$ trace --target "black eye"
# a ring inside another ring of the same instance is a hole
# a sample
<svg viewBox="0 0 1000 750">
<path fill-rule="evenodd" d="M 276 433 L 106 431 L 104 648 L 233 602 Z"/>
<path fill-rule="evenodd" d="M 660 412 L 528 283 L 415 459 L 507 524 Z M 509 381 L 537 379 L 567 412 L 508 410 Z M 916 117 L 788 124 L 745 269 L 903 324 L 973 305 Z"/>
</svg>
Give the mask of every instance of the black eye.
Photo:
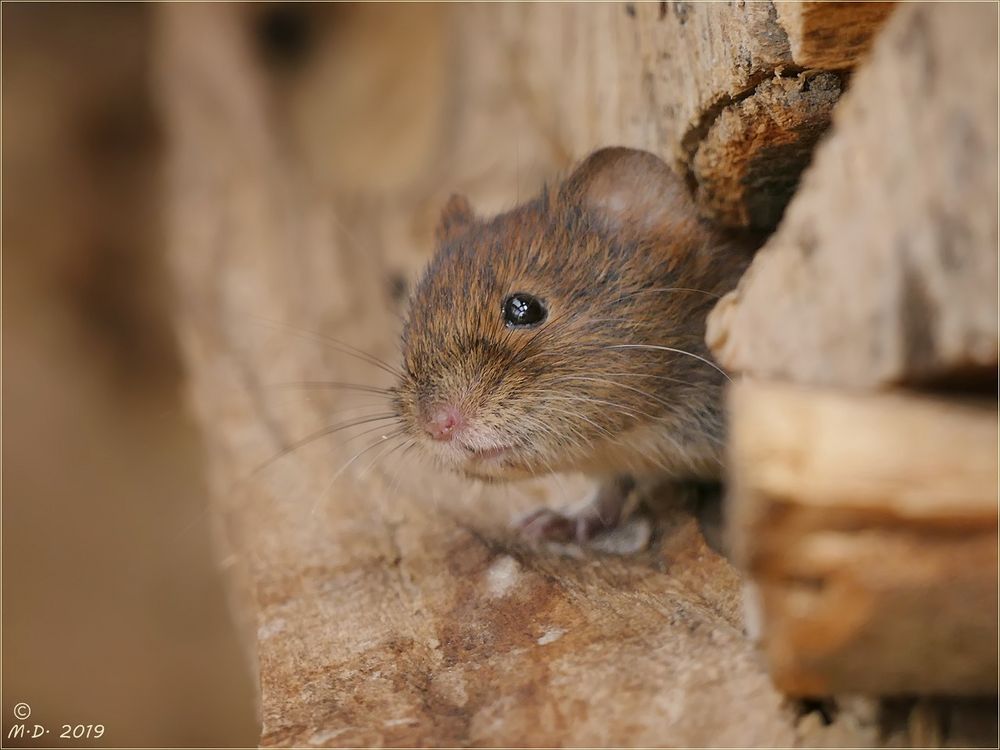
<svg viewBox="0 0 1000 750">
<path fill-rule="evenodd" d="M 547 310 L 543 302 L 537 298 L 527 293 L 518 292 L 509 296 L 505 301 L 503 307 L 503 315 L 506 325 L 510 327 L 528 327 L 535 326 L 543 322 L 547 316 Z"/>
</svg>

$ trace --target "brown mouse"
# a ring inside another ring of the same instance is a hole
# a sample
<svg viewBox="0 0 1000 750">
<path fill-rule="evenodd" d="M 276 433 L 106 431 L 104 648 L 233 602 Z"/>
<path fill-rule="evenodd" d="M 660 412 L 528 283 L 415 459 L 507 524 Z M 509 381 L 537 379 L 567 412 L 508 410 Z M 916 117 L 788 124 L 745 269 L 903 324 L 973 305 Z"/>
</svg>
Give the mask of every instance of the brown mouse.
<svg viewBox="0 0 1000 750">
<path fill-rule="evenodd" d="M 598 480 L 593 503 L 573 517 L 544 509 L 522 523 L 529 536 L 584 540 L 619 521 L 626 498 L 638 482 L 720 478 L 724 437 L 722 392 L 726 376 L 711 359 L 704 342 L 705 317 L 720 296 L 734 287 L 749 259 L 747 248 L 701 221 L 684 183 L 654 154 L 625 148 L 605 148 L 590 155 L 559 187 L 490 220 L 475 216 L 466 199 L 453 195 L 443 212 L 438 232 L 439 249 L 412 295 L 402 338 L 403 377 L 393 396 L 398 415 L 429 456 L 445 468 L 488 481 L 512 480 L 555 472 L 581 472 Z"/>
</svg>

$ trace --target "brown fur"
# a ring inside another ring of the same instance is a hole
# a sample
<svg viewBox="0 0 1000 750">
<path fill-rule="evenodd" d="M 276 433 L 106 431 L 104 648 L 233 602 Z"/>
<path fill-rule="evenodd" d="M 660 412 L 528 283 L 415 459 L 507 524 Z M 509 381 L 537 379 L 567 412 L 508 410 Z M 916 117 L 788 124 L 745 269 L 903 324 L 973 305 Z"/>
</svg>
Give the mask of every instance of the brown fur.
<svg viewBox="0 0 1000 750">
<path fill-rule="evenodd" d="M 402 344 L 405 378 L 399 383 L 395 405 L 412 435 L 446 467 L 485 479 L 509 479 L 557 471 L 709 478 L 719 476 L 723 435 L 721 389 L 725 376 L 704 361 L 671 351 L 609 347 L 623 344 L 665 346 L 709 358 L 703 339 L 705 316 L 719 297 L 734 286 L 748 259 L 746 251 L 699 221 L 684 185 L 660 159 L 648 153 L 611 147 L 590 155 L 557 190 L 489 220 L 476 219 L 463 198 L 452 198 L 443 216 L 438 251 L 412 297 Z M 434 404 L 446 401 L 458 405 L 470 419 L 461 441 L 434 443 L 420 428 L 422 418 Z M 534 329 L 507 329 L 501 315 L 503 301 L 513 292 L 528 292 L 548 304 L 549 319 Z M 499 446 L 515 446 L 502 460 L 479 462 L 469 452 Z"/>
</svg>

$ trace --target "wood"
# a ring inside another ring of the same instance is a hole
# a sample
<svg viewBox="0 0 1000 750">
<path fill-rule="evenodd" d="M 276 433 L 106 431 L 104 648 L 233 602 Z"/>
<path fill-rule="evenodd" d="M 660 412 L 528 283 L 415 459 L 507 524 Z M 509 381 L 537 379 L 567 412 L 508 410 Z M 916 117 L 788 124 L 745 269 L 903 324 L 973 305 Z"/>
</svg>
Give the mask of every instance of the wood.
<svg viewBox="0 0 1000 750">
<path fill-rule="evenodd" d="M 796 64 L 804 68 L 834 70 L 852 68 L 863 59 L 871 45 L 874 34 L 889 16 L 896 4 L 888 2 L 816 2 L 777 2 L 775 7 L 778 22 L 787 33 L 790 50 Z"/>
<path fill-rule="evenodd" d="M 719 362 L 731 370 L 807 383 L 862 387 L 896 384 L 975 383 L 993 389 L 997 362 L 997 47 L 995 6 L 922 4 L 900 7 L 877 42 L 869 64 L 856 74 L 851 90 L 836 108 L 834 132 L 819 150 L 780 228 L 762 249 L 736 291 L 723 299 L 709 319 L 708 340 Z"/>
<path fill-rule="evenodd" d="M 745 381 L 731 388 L 730 493 L 728 507 L 734 554 L 754 580 L 758 626 L 776 685 L 794 695 L 827 695 L 832 693 L 973 695 L 994 693 L 997 683 L 997 402 L 903 394 L 858 394 Z"/>
<path fill-rule="evenodd" d="M 793 77 L 774 77 L 761 82 L 751 95 L 724 108 L 713 122 L 693 156 L 692 173 L 697 186 L 696 195 L 705 215 L 715 221 L 734 227 L 768 228 L 777 224 L 798 183 L 801 169 L 809 160 L 816 143 L 829 127 L 831 112 L 841 93 L 842 80 L 835 73 L 803 74 Z"/>
<path fill-rule="evenodd" d="M 696 196 L 705 218 L 731 227 L 763 229 L 776 225 L 819 136 L 829 126 L 831 105 L 841 93 L 839 76 L 820 76 L 812 88 L 806 82 L 823 70 L 849 70 L 863 57 L 874 35 L 891 10 L 891 4 L 768 3 L 671 3 L 636 5 L 640 23 L 640 44 L 646 60 L 656 61 L 643 67 L 654 109 L 663 115 L 659 144 L 663 154 L 673 154 L 676 167 L 697 186 Z M 818 60 L 815 41 L 826 48 L 826 62 Z"/>
</svg>

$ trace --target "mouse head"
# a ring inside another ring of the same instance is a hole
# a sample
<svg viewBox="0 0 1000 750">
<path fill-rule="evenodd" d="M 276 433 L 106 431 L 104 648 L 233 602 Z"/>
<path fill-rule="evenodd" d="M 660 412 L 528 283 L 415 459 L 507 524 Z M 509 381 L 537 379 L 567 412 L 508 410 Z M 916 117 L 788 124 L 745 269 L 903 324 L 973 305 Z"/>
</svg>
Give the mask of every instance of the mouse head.
<svg viewBox="0 0 1000 750">
<path fill-rule="evenodd" d="M 720 275 L 713 245 L 681 183 L 661 160 L 645 152 L 616 148 L 593 153 L 560 187 L 493 219 L 477 219 L 465 198 L 453 197 L 444 210 L 438 230 L 439 249 L 412 296 L 402 339 L 403 377 L 396 392 L 396 409 L 413 437 L 443 466 L 483 479 L 506 479 L 567 470 L 593 471 L 612 447 L 620 453 L 625 434 L 659 423 L 683 432 L 718 418 L 716 404 L 721 375 L 708 360 L 702 341 L 705 316 L 715 300 L 720 282 L 735 278 L 731 272 Z M 662 457 L 635 455 L 636 469 Z"/>
</svg>

